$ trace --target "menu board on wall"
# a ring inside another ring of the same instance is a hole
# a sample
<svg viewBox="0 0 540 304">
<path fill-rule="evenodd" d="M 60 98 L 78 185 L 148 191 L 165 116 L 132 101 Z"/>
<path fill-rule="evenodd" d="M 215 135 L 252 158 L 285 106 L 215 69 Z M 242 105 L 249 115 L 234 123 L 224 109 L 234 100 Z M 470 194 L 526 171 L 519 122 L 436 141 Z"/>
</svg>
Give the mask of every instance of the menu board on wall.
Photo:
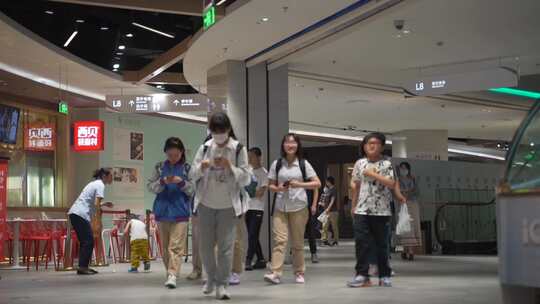
<svg viewBox="0 0 540 304">
<path fill-rule="evenodd" d="M 55 125 L 53 124 L 30 124 L 26 126 L 24 136 L 24 146 L 25 150 L 30 151 L 54 151 L 55 149 L 56 138 Z"/>
</svg>

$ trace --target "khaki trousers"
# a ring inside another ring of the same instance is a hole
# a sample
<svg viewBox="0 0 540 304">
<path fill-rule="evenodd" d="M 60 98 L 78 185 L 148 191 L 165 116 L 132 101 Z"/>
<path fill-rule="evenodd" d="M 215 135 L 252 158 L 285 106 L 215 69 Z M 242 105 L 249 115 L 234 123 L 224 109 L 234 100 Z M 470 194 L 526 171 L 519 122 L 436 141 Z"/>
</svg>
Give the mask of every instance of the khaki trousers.
<svg viewBox="0 0 540 304">
<path fill-rule="evenodd" d="M 329 241 L 329 229 L 330 225 L 331 225 L 333 232 L 333 241 L 339 241 L 339 228 L 338 224 L 339 214 L 336 210 L 336 212 L 329 212 L 329 216 L 328 220 L 323 226 L 321 237 L 322 241 Z"/>
<path fill-rule="evenodd" d="M 186 250 L 186 240 L 187 236 L 188 222 L 158 222 L 159 229 L 163 254 L 163 260 L 166 271 L 170 275 L 178 276 L 180 272 L 182 258 L 185 254 Z"/>
<path fill-rule="evenodd" d="M 273 234 L 274 246 L 272 252 L 272 270 L 276 275 L 281 276 L 283 272 L 284 259 L 287 254 L 287 247 L 290 231 L 291 246 L 293 262 L 293 268 L 295 273 L 305 273 L 304 250 L 304 237 L 306 226 L 309 216 L 307 207 L 299 211 L 285 213 L 278 210 L 275 210 L 273 218 Z"/>
</svg>

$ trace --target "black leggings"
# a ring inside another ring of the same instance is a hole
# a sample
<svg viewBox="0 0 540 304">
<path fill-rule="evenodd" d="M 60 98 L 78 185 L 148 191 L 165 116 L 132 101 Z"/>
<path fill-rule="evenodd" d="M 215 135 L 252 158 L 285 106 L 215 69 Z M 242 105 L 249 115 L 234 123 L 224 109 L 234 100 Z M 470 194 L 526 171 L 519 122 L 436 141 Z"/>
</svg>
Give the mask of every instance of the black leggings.
<svg viewBox="0 0 540 304">
<path fill-rule="evenodd" d="M 93 253 L 94 241 L 91 223 L 79 216 L 74 214 L 70 214 L 69 216 L 71 224 L 75 231 L 80 245 L 79 252 L 79 268 L 88 268 Z"/>
<path fill-rule="evenodd" d="M 247 253 L 246 264 L 251 263 L 255 255 L 257 255 L 257 261 L 261 261 L 265 260 L 264 257 L 259 239 L 261 224 L 262 226 L 264 212 L 257 210 L 249 210 L 246 214 L 246 224 L 248 232 L 248 249 Z"/>
</svg>

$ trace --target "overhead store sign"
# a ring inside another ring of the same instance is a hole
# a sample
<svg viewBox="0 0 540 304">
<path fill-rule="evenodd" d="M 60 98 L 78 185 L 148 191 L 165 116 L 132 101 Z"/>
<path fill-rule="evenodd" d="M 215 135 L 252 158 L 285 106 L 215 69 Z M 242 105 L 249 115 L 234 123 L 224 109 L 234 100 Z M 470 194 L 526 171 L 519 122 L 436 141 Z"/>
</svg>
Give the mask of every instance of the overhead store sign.
<svg viewBox="0 0 540 304">
<path fill-rule="evenodd" d="M 213 0 L 203 0 L 203 26 L 204 30 L 206 30 L 214 24 L 215 24 L 216 20 L 216 9 L 215 4 Z"/>
<path fill-rule="evenodd" d="M 481 91 L 499 87 L 510 87 L 517 86 L 518 80 L 517 74 L 513 71 L 505 68 L 497 68 L 479 71 L 445 75 L 431 76 L 419 79 L 412 80 L 404 85 L 404 91 L 406 96 L 433 96 L 461 92 Z"/>
<path fill-rule="evenodd" d="M 73 144 L 74 150 L 78 152 L 87 151 L 100 151 L 104 150 L 104 121 L 78 121 L 73 124 Z"/>
<path fill-rule="evenodd" d="M 223 101 L 211 101 L 206 95 L 198 94 L 158 94 L 154 95 L 106 95 L 106 102 L 107 106 L 119 112 L 130 113 L 146 113 L 169 112 L 210 112 L 217 109 L 225 110 L 225 106 Z"/>
<path fill-rule="evenodd" d="M 24 139 L 25 144 L 24 146 L 25 150 L 30 151 L 55 151 L 55 145 L 56 139 L 55 124 L 30 124 L 25 128 Z"/>
</svg>

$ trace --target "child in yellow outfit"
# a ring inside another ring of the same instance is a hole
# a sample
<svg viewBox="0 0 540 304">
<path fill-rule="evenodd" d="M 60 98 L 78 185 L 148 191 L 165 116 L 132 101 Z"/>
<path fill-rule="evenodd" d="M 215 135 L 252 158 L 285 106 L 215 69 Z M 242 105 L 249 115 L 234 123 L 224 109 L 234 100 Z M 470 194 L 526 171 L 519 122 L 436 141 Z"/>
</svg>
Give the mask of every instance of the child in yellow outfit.
<svg viewBox="0 0 540 304">
<path fill-rule="evenodd" d="M 132 219 L 128 223 L 124 231 L 125 235 L 129 234 L 131 242 L 130 241 L 131 255 L 131 267 L 128 272 L 133 273 L 137 273 L 140 265 L 140 261 L 142 258 L 144 265 L 144 271 L 150 271 L 150 261 L 148 251 L 149 246 L 148 241 L 148 235 L 146 231 L 146 224 L 139 219 L 137 215 L 132 215 Z"/>
</svg>

